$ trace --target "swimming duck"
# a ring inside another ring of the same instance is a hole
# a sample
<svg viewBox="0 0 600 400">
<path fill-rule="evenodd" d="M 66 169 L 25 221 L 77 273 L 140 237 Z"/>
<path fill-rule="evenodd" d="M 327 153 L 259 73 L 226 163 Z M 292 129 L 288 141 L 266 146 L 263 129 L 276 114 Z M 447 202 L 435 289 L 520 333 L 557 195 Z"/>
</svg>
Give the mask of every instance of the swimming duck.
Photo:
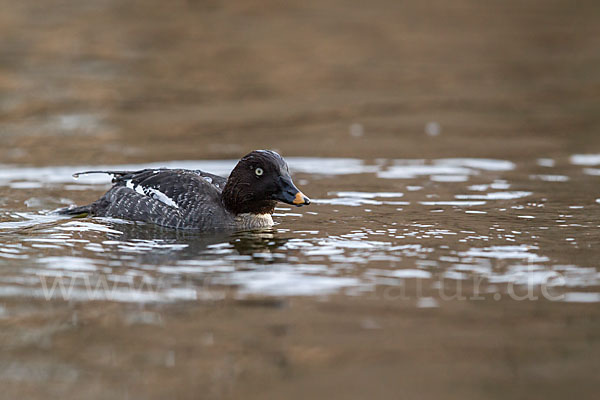
<svg viewBox="0 0 600 400">
<path fill-rule="evenodd" d="M 197 170 L 173 169 L 145 169 L 137 171 L 89 171 L 77 173 L 73 176 L 95 173 L 112 174 L 114 186 L 98 200 L 88 205 L 63 209 L 58 212 L 64 215 L 85 215 L 120 218 L 130 220 L 147 222 L 171 228 L 198 230 L 250 229 L 273 226 L 272 214 L 278 201 L 297 206 L 310 205 L 310 199 L 297 189 L 290 176 L 287 163 L 277 152 L 266 150 L 257 150 L 246 155 L 237 164 L 228 178 Z"/>
</svg>

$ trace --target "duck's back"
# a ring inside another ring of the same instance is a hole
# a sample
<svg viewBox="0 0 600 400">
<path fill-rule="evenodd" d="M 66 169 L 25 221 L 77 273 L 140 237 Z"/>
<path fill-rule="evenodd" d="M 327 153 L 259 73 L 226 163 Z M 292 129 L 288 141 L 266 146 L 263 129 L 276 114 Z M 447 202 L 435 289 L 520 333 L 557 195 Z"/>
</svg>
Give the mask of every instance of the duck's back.
<svg viewBox="0 0 600 400">
<path fill-rule="evenodd" d="M 226 182 L 226 178 L 200 171 L 177 169 L 146 169 L 138 171 L 104 171 L 114 175 L 113 181 L 114 186 L 101 198 L 89 206 L 89 212 L 95 216 L 120 218 L 151 223 L 172 228 L 206 230 L 233 227 L 235 223 L 235 217 L 224 208 L 221 199 L 221 192 Z"/>
</svg>

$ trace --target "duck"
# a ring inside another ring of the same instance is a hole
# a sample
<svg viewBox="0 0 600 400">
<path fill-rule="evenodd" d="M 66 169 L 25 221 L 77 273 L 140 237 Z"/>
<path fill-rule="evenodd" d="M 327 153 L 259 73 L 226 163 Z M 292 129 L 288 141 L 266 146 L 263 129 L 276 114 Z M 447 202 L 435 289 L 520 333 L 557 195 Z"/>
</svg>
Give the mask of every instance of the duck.
<svg viewBox="0 0 600 400">
<path fill-rule="evenodd" d="M 199 170 L 158 168 L 133 171 L 87 171 L 75 173 L 74 178 L 83 175 L 100 173 L 112 175 L 113 186 L 99 199 L 90 204 L 82 206 L 72 206 L 58 211 L 60 215 L 79 216 L 108 217 L 150 223 L 169 228 L 199 231 L 232 230 L 246 230 L 271 227 L 274 223 L 272 217 L 277 202 L 281 202 L 299 207 L 310 204 L 310 199 L 295 186 L 290 175 L 287 162 L 277 152 L 270 150 L 255 150 L 241 158 L 227 178 Z"/>
</svg>

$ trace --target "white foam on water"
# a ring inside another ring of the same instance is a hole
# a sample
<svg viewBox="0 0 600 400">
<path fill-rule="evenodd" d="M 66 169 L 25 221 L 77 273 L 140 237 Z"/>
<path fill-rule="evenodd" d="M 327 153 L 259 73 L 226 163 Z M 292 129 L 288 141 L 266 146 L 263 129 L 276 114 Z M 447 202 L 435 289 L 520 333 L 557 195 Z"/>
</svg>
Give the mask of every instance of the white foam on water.
<svg viewBox="0 0 600 400">
<path fill-rule="evenodd" d="M 417 301 L 417 307 L 420 308 L 435 308 L 439 307 L 439 303 L 438 302 L 435 298 L 431 297 L 420 297 Z"/>
<path fill-rule="evenodd" d="M 549 270 L 542 266 L 530 265 L 513 265 L 508 267 L 506 272 L 502 273 L 494 273 L 488 276 L 488 281 L 491 283 L 512 283 L 517 285 L 538 286 L 542 285 L 551 286 L 560 286 L 561 280 L 560 282 L 561 275 L 555 271 Z"/>
<path fill-rule="evenodd" d="M 522 198 L 530 196 L 534 193 L 530 192 L 524 191 L 504 191 L 502 192 L 493 192 L 479 195 L 471 194 L 463 194 L 455 195 L 455 198 L 460 199 L 488 200 L 509 200 Z"/>
<path fill-rule="evenodd" d="M 46 268 L 55 269 L 67 270 L 74 271 L 96 271 L 98 267 L 91 259 L 87 258 L 67 256 L 61 256 L 57 257 L 48 257 L 37 259 L 38 263 L 44 264 Z"/>
<path fill-rule="evenodd" d="M 539 262 L 548 261 L 548 257 L 544 256 L 540 256 L 529 251 L 539 249 L 535 246 L 523 245 L 508 245 L 504 246 L 494 246 L 482 248 L 472 248 L 465 252 L 460 252 L 459 255 L 463 257 L 481 257 L 497 259 L 523 259 L 528 260 L 531 262 Z"/>
<path fill-rule="evenodd" d="M 600 293 L 586 292 L 570 292 L 564 294 L 562 301 L 566 302 L 587 303 L 593 303 L 600 302 Z"/>
<path fill-rule="evenodd" d="M 583 170 L 584 174 L 592 176 L 600 176 L 600 169 L 598 168 L 584 168 Z"/>
<path fill-rule="evenodd" d="M 339 192 L 333 192 L 339 197 L 362 198 L 366 199 L 381 198 L 396 198 L 403 197 L 405 193 L 397 192 L 369 192 L 347 191 L 343 191 Z"/>
<path fill-rule="evenodd" d="M 469 190 L 476 191 L 486 191 L 490 189 L 501 190 L 505 190 L 510 188 L 510 184 L 504 181 L 496 181 L 490 184 L 482 184 L 472 185 L 466 188 Z"/>
<path fill-rule="evenodd" d="M 32 213 L 23 213 L 19 212 L 11 215 L 12 218 L 19 218 L 22 220 L 12 221 L 0 222 L 0 230 L 6 230 L 19 229 L 26 228 L 42 224 L 54 222 L 67 219 L 66 217 L 55 215 L 47 215 Z"/>
<path fill-rule="evenodd" d="M 413 179 L 422 176 L 433 175 L 439 177 L 443 175 L 456 176 L 462 176 L 474 174 L 477 172 L 468 168 L 458 166 L 436 165 L 418 165 L 408 164 L 406 165 L 395 165 L 391 166 L 386 170 L 377 172 L 377 176 L 380 178 L 389 179 Z"/>
<path fill-rule="evenodd" d="M 148 291 L 111 288 L 108 291 L 74 287 L 69 287 L 65 295 L 59 290 L 50 291 L 49 289 L 4 285 L 0 287 L 0 297 L 25 297 L 47 299 L 60 299 L 72 301 L 111 301 L 133 303 L 160 302 L 187 301 L 198 299 L 198 290 L 191 288 L 172 288 L 160 291 Z"/>
<path fill-rule="evenodd" d="M 567 176 L 563 175 L 530 175 L 530 179 L 535 180 L 539 180 L 547 182 L 566 182 L 570 180 L 571 179 Z"/>
<path fill-rule="evenodd" d="M 310 296 L 332 294 L 346 287 L 361 286 L 361 280 L 351 277 L 337 277 L 310 275 L 306 275 L 295 271 L 282 268 L 278 270 L 262 271 L 250 271 L 236 272 L 226 275 L 214 280 L 213 282 L 230 285 L 239 285 L 238 293 L 242 295 L 250 295 L 255 294 L 277 296 Z"/>
<path fill-rule="evenodd" d="M 432 175 L 431 177 L 430 175 L 430 180 L 436 182 L 464 182 L 468 181 L 469 177 L 468 175 Z"/>
<path fill-rule="evenodd" d="M 418 203 L 422 205 L 433 206 L 450 206 L 465 207 L 469 207 L 485 205 L 487 201 L 422 201 Z"/>
<path fill-rule="evenodd" d="M 570 157 L 571 164 L 585 166 L 593 166 L 600 165 L 600 154 L 575 154 Z"/>
<path fill-rule="evenodd" d="M 74 183 L 73 174 L 85 171 L 110 171 L 129 170 L 134 171 L 149 168 L 177 168 L 206 171 L 218 175 L 227 176 L 239 160 L 182 160 L 137 164 L 102 165 L 59 166 L 43 167 L 26 167 L 10 165 L 2 165 L 0 169 L 0 185 L 7 185 L 14 184 L 16 188 L 40 188 L 43 184 Z M 347 158 L 325 158 L 287 157 L 286 159 L 292 172 L 298 172 L 322 175 L 338 175 L 368 173 L 376 172 L 380 167 L 365 165 L 363 160 Z M 84 184 L 109 184 L 112 178 L 109 174 L 83 174 L 76 179 Z"/>
<path fill-rule="evenodd" d="M 381 201 L 364 198 L 354 197 L 343 197 L 345 198 L 321 199 L 314 199 L 316 198 L 310 199 L 312 203 L 319 204 L 342 205 L 347 206 L 376 205 L 381 205 L 384 203 Z"/>
<path fill-rule="evenodd" d="M 536 160 L 537 165 L 544 167 L 554 167 L 556 163 L 554 159 L 548 158 L 540 158 Z"/>
<path fill-rule="evenodd" d="M 346 158 L 288 157 L 286 159 L 292 172 L 296 172 L 320 175 L 339 175 L 373 173 L 377 173 L 379 177 L 393 179 L 404 179 L 427 175 L 431 175 L 433 180 L 451 182 L 457 182 L 467 180 L 469 175 L 477 174 L 481 171 L 506 171 L 514 169 L 514 163 L 503 160 L 463 158 L 433 160 L 428 166 L 424 160 L 393 160 L 394 164 L 383 172 L 380 165 L 367 165 L 362 159 Z M 79 189 L 77 185 L 73 185 L 73 174 L 85 171 L 138 170 L 149 168 L 178 168 L 207 171 L 218 175 L 227 176 L 239 160 L 182 160 L 137 164 L 103 165 L 58 166 L 36 168 L 11 165 L 2 165 L 0 172 L 0 185 L 10 185 L 14 188 L 40 188 L 47 184 L 70 183 L 68 190 L 82 190 L 89 189 L 89 185 L 104 184 L 110 184 L 111 176 L 107 174 L 83 174 L 78 176 L 79 183 L 87 184 Z"/>
<path fill-rule="evenodd" d="M 378 276 L 382 276 L 398 278 L 403 279 L 430 279 L 432 276 L 431 272 L 425 270 L 417 269 L 412 269 L 409 268 L 405 269 L 388 270 L 378 269 L 370 269 L 367 271 L 367 275 Z"/>
<path fill-rule="evenodd" d="M 62 231 L 75 232 L 102 232 L 107 233 L 122 234 L 122 232 L 108 227 L 104 225 L 83 221 L 70 221 L 72 222 L 67 222 L 55 228 Z"/>
<path fill-rule="evenodd" d="M 22 181 L 18 182 L 10 182 L 8 186 L 12 189 L 35 189 L 42 188 L 43 184 L 40 182 L 34 182 L 28 181 L 20 182 Z"/>
<path fill-rule="evenodd" d="M 378 166 L 370 165 L 365 165 L 364 160 L 349 158 L 329 158 L 295 157 L 286 157 L 286 159 L 292 172 L 297 172 L 324 175 L 342 175 L 368 173 L 375 173 L 379 168 Z"/>
<path fill-rule="evenodd" d="M 538 247 L 525 245 L 476 247 L 476 243 L 492 240 L 494 244 L 516 239 L 517 243 L 537 243 L 529 229 L 536 226 L 536 221 L 520 221 L 515 218 L 534 219 L 533 215 L 512 215 L 492 221 L 495 210 L 489 209 L 490 217 L 467 216 L 463 213 L 482 214 L 487 212 L 467 209 L 488 204 L 494 200 L 514 200 L 531 196 L 532 192 L 507 190 L 512 186 L 498 172 L 514 170 L 515 164 L 509 161 L 465 158 L 430 160 L 377 160 L 374 165 L 355 159 L 288 158 L 291 170 L 317 175 L 374 174 L 389 179 L 417 178 L 422 186 L 406 186 L 399 182 L 380 187 L 391 191 L 360 191 L 371 188 L 343 184 L 332 188 L 326 199 L 316 199 L 314 203 L 357 206 L 376 211 L 378 206 L 418 203 L 423 206 L 432 206 L 445 214 L 429 215 L 430 209 L 421 207 L 422 216 L 414 216 L 407 212 L 385 215 L 371 214 L 372 220 L 361 210 L 353 215 L 348 208 L 330 229 L 315 225 L 298 226 L 302 230 L 284 229 L 264 239 L 270 244 L 243 252 L 230 240 L 200 249 L 197 256 L 191 240 L 175 238 L 150 240 L 126 238 L 131 233 L 128 225 L 126 235 L 105 222 L 112 219 L 67 219 L 61 222 L 62 217 L 23 213 L 6 214 L 0 228 L 30 227 L 45 221 L 51 223 L 17 238 L 22 248 L 0 246 L 0 257 L 3 266 L 21 265 L 17 277 L 11 268 L 0 279 L 0 295 L 43 296 L 33 277 L 40 274 L 63 277 L 107 275 L 109 281 L 132 282 L 146 275 L 154 282 L 167 278 L 174 283 L 173 287 L 161 287 L 155 292 L 132 291 L 122 287 L 117 288 L 109 299 L 131 302 L 193 300 L 203 296 L 204 287 L 196 283 L 206 279 L 211 283 L 235 285 L 240 295 L 310 296 L 369 288 L 378 283 L 401 286 L 403 279 L 432 279 L 440 276 L 461 281 L 473 275 L 488 277 L 487 283 L 514 283 L 520 285 L 546 285 L 573 288 L 586 287 L 592 290 L 599 284 L 599 275 L 594 268 L 547 265 L 549 260 Z M 109 175 L 81 176 L 81 186 L 73 182 L 70 174 L 85 169 L 138 169 L 162 167 L 196 169 L 226 175 L 238 160 L 192 161 L 114 166 L 27 168 L 10 168 L 8 173 L 0 170 L 0 185 L 35 189 L 58 183 L 73 190 L 100 189 L 111 181 Z M 490 222 L 495 233 L 489 233 L 488 228 L 466 225 L 463 231 L 441 218 L 450 212 L 466 224 Z M 526 175 L 519 182 L 527 182 L 526 178 L 547 182 L 567 182 L 570 176 L 557 174 Z M 570 300 L 597 301 L 595 296 L 581 290 L 570 294 Z M 417 308 L 439 306 L 433 297 L 417 300 Z M 93 300 L 79 285 L 74 290 L 74 297 L 83 301 Z M 294 212 L 289 207 L 277 207 L 280 216 L 311 216 Z M 437 188 L 454 188 L 463 194 L 441 196 Z M 444 185 L 431 182 L 463 182 L 471 179 L 478 185 L 462 185 Z M 515 236 L 509 224 L 517 222 L 524 236 Z M 573 232 L 566 232 L 562 238 L 583 243 Z M 572 207 L 594 208 L 581 199 Z M 470 243 L 467 252 L 452 244 Z M 107 234 L 117 234 L 121 240 L 107 240 Z M 394 190 L 403 190 L 411 201 L 397 201 L 406 195 Z M 440 247 L 422 245 L 435 239 Z M 513 205 L 524 212 L 526 207 L 524 202 Z M 14 262 L 11 257 L 31 260 Z M 51 236 L 53 232 L 62 232 L 62 236 Z M 388 181 L 371 180 L 381 185 Z M 275 242 L 278 237 L 284 239 L 281 244 Z M 584 168 L 590 170 L 600 172 L 599 168 Z M 600 200 L 594 196 L 588 202 Z"/>
<path fill-rule="evenodd" d="M 455 167 L 464 167 L 477 170 L 490 171 L 509 171 L 514 170 L 516 166 L 513 162 L 505 160 L 478 158 L 450 158 L 446 159 L 439 159 L 434 161 L 434 164 Z"/>
</svg>

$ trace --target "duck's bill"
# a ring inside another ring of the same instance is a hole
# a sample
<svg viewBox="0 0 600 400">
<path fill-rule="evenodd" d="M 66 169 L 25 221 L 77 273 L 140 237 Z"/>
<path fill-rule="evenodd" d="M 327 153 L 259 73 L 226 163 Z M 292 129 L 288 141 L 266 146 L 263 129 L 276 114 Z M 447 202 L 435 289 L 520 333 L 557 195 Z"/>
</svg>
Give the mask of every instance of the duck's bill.
<svg viewBox="0 0 600 400">
<path fill-rule="evenodd" d="M 294 185 L 291 180 L 287 179 L 282 179 L 282 185 L 280 192 L 275 195 L 275 199 L 288 204 L 297 206 L 301 206 L 310 204 L 310 199 L 306 196 L 299 190 Z"/>
<path fill-rule="evenodd" d="M 301 192 L 299 191 L 295 194 L 294 199 L 291 204 L 298 206 L 306 205 L 310 204 L 310 199 Z"/>
</svg>

